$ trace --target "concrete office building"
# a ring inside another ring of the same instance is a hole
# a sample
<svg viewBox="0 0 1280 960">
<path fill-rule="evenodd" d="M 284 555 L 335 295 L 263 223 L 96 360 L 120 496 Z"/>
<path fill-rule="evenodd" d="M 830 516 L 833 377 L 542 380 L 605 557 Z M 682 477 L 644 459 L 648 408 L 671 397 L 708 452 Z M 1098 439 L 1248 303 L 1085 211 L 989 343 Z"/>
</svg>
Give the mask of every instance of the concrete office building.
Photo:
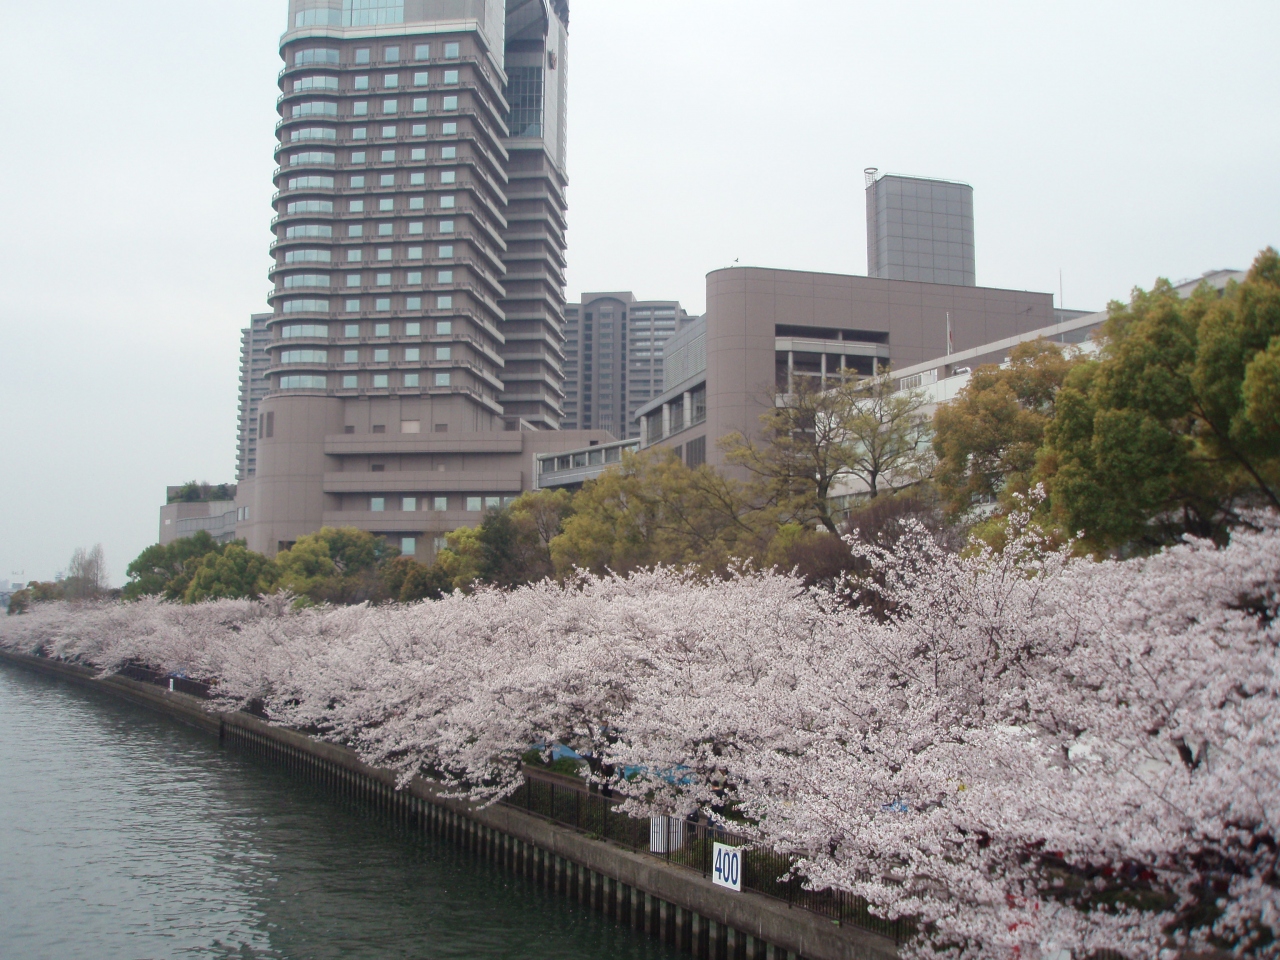
<svg viewBox="0 0 1280 960">
<path fill-rule="evenodd" d="M 635 415 L 638 408 L 663 391 L 663 355 L 665 342 L 692 319 L 677 301 L 639 301 L 629 292 L 583 294 L 580 302 L 566 307 L 565 386 L 565 429 L 606 429 L 622 440 L 638 437 Z"/>
<path fill-rule="evenodd" d="M 272 280 L 266 395 L 259 400 L 254 471 L 240 486 L 238 532 L 253 549 L 271 553 L 324 525 L 354 525 L 386 535 L 407 551 L 426 557 L 436 535 L 476 521 L 474 504 L 490 505 L 532 487 L 535 455 L 610 438 L 556 432 L 561 419 L 568 5 L 560 0 L 351 0 L 290 0 L 280 85 Z"/>
<path fill-rule="evenodd" d="M 256 314 L 251 317 L 251 326 L 242 330 L 237 455 L 237 479 L 243 481 L 256 474 L 258 416 L 260 403 L 268 392 L 270 357 L 268 347 L 271 340 L 271 332 L 268 325 L 273 314 Z"/>
<path fill-rule="evenodd" d="M 976 277 L 972 186 L 958 182 L 896 175 L 882 175 L 874 168 L 867 168 L 866 173 L 868 276 L 876 278 L 969 286 L 976 286 Z"/>
<path fill-rule="evenodd" d="M 760 415 L 801 376 L 818 381 L 852 371 L 867 376 L 886 369 L 907 367 L 948 353 L 948 315 L 956 352 L 1054 324 L 1053 295 L 1020 291 L 759 268 L 732 268 L 713 272 L 707 277 L 707 315 L 668 345 L 669 388 L 638 410 L 644 448 L 657 445 L 679 450 L 686 463 L 725 466 L 715 442 L 733 431 L 758 436 Z"/>
</svg>

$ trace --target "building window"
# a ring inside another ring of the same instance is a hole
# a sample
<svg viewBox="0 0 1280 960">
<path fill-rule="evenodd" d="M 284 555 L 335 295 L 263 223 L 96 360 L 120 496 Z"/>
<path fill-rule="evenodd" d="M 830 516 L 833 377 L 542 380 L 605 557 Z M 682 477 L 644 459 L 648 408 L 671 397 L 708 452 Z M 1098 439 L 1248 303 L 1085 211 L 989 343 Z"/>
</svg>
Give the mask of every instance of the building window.
<svg viewBox="0 0 1280 960">
<path fill-rule="evenodd" d="M 322 364 L 327 363 L 327 351 L 321 350 L 288 350 L 280 352 L 280 365 L 301 363 L 314 364 Z"/>
<path fill-rule="evenodd" d="M 384 389 L 389 387 L 389 375 L 385 374 L 375 374 L 373 377 L 373 387 L 376 389 Z"/>
<path fill-rule="evenodd" d="M 460 56 L 460 44 L 456 42 L 452 42 L 444 44 L 444 59 L 458 59 Z"/>
<path fill-rule="evenodd" d="M 466 510 L 469 512 L 481 512 L 483 508 L 483 498 L 479 497 L 466 497 Z"/>
<path fill-rule="evenodd" d="M 456 183 L 456 170 L 441 171 L 441 184 L 452 184 Z"/>
<path fill-rule="evenodd" d="M 344 327 L 344 338 L 355 338 L 359 337 L 359 324 L 346 324 Z M 358 301 L 353 301 L 356 305 L 355 309 L 359 310 Z"/>
<path fill-rule="evenodd" d="M 291 132 L 290 137 L 291 142 L 296 142 L 310 140 L 337 140 L 337 130 L 330 128 L 300 128 Z"/>
<path fill-rule="evenodd" d="M 443 245 L 439 247 L 438 254 L 438 258 L 443 259 L 448 259 L 454 257 L 454 249 L 452 245 Z"/>
<path fill-rule="evenodd" d="M 389 312 L 391 308 L 391 303 L 390 298 L 375 298 L 375 312 Z M 377 334 L 380 335 L 390 335 L 388 334 Z"/>
<path fill-rule="evenodd" d="M 346 278 L 346 286 L 352 288 L 361 286 L 361 274 L 349 274 Z"/>
<path fill-rule="evenodd" d="M 368 116 L 368 101 L 361 101 L 353 103 L 353 116 Z"/>
<path fill-rule="evenodd" d="M 360 48 L 355 50 L 355 64 L 366 64 L 370 63 L 371 56 L 371 52 L 370 48 Z"/>
<path fill-rule="evenodd" d="M 409 347 L 404 349 L 404 358 L 405 362 L 420 362 L 420 348 L 416 347 Z"/>
<path fill-rule="evenodd" d="M 378 223 L 378 236 L 382 237 L 385 236 L 392 236 L 394 225 L 392 222 Z"/>
<path fill-rule="evenodd" d="M 348 226 L 348 236 L 351 238 L 358 238 L 363 236 L 363 225 L 359 224 L 353 224 Z"/>
<path fill-rule="evenodd" d="M 451 234 L 455 232 L 455 222 L 451 220 L 444 220 L 439 222 L 439 231 L 443 234 Z"/>
<path fill-rule="evenodd" d="M 395 185 L 395 177 L 394 172 L 390 174 L 382 174 L 379 178 L 379 185 L 382 187 L 391 187 Z"/>
<path fill-rule="evenodd" d="M 296 177 L 289 180 L 289 190 L 312 189 L 332 189 L 334 186 L 334 178 L 330 176 L 307 176 L 303 177 Z"/>
<path fill-rule="evenodd" d="M 361 127 L 356 127 L 352 129 L 352 138 L 358 140 L 367 139 L 367 128 Z"/>
<path fill-rule="evenodd" d="M 452 359 L 451 354 L 451 347 L 444 346 L 435 348 L 435 359 L 438 361 L 449 361 Z"/>
<path fill-rule="evenodd" d="M 308 312 L 329 312 L 329 300 L 309 300 L 295 300 L 285 301 L 282 305 L 282 311 L 285 313 Z"/>
<path fill-rule="evenodd" d="M 429 85 L 429 73 L 426 71 L 419 71 L 414 74 L 414 86 L 425 86 Z"/>
<path fill-rule="evenodd" d="M 391 273 L 376 273 L 376 286 L 391 286 Z"/>
<path fill-rule="evenodd" d="M 394 198 L 381 198 L 379 201 L 379 212 L 392 212 L 394 209 Z"/>
<path fill-rule="evenodd" d="M 405 512 L 413 512 L 417 511 L 417 497 L 402 497 L 401 509 Z"/>
<path fill-rule="evenodd" d="M 361 301 L 357 299 L 345 300 L 345 312 L 359 312 L 361 308 Z"/>
<path fill-rule="evenodd" d="M 384 100 L 382 106 L 382 114 L 387 115 L 398 113 L 398 100 Z"/>
<path fill-rule="evenodd" d="M 385 497 L 372 497 L 370 500 L 370 508 L 371 512 L 385 512 Z"/>
<path fill-rule="evenodd" d="M 451 386 L 451 373 L 436 373 L 434 376 L 434 385 L 437 387 L 447 387 Z"/>
<path fill-rule="evenodd" d="M 373 351 L 373 362 L 378 363 L 385 363 L 389 362 L 389 348 L 378 348 Z"/>
<path fill-rule="evenodd" d="M 292 214 L 315 213 L 333 213 L 333 201 L 309 200 L 292 202 L 287 205 L 287 213 Z"/>
<path fill-rule="evenodd" d="M 301 337 L 307 337 L 328 338 L 328 325 L 320 325 L 302 324 L 286 326 L 281 329 L 281 339 Z"/>
<path fill-rule="evenodd" d="M 279 390 L 305 389 L 326 389 L 326 377 L 309 375 L 295 375 L 293 376 L 282 376 L 279 380 Z"/>
<path fill-rule="evenodd" d="M 421 284 L 422 280 L 422 275 L 421 271 L 409 271 L 406 275 L 406 282 L 411 285 Z"/>
<path fill-rule="evenodd" d="M 384 139 L 396 138 L 397 133 L 397 128 L 393 125 L 382 126 L 381 135 Z"/>
<path fill-rule="evenodd" d="M 399 74 L 385 74 L 383 84 L 384 88 L 396 88 L 399 84 Z"/>
<path fill-rule="evenodd" d="M 351 263 L 357 263 L 362 261 L 363 257 L 362 250 L 358 249 L 349 249 L 347 252 L 347 261 Z"/>
<path fill-rule="evenodd" d="M 308 224 L 286 228 L 286 238 L 290 239 L 312 237 L 331 238 L 333 235 L 331 226 L 325 225 Z"/>
<path fill-rule="evenodd" d="M 446 122 L 442 124 L 442 134 L 448 136 L 456 136 L 458 131 L 458 126 L 456 122 Z"/>
<path fill-rule="evenodd" d="M 436 324 L 436 335 L 452 335 L 452 321 L 438 321 Z"/>
<path fill-rule="evenodd" d="M 394 149 L 383 149 L 380 154 L 380 160 L 385 163 L 390 162 L 394 162 L 396 159 L 396 153 Z"/>
<path fill-rule="evenodd" d="M 342 387 L 345 389 L 356 389 L 358 385 L 358 377 L 355 375 L 344 375 L 342 379 Z"/>
<path fill-rule="evenodd" d="M 453 270 L 439 270 L 437 276 L 437 282 L 444 284 L 453 282 Z"/>
<path fill-rule="evenodd" d="M 323 64 L 330 65 L 338 65 L 340 61 L 339 56 L 339 50 L 326 48 L 311 48 L 298 51 L 295 56 L 295 65 Z"/>
<path fill-rule="evenodd" d="M 390 46 L 385 48 L 384 53 L 384 62 L 396 63 L 400 61 L 400 46 Z M 403 0 L 394 5 L 400 7 L 401 11 L 399 19 L 385 22 L 402 22 L 403 18 Z M 392 4 L 382 0 L 388 6 L 392 6 Z"/>
<path fill-rule="evenodd" d="M 453 305 L 453 299 L 451 295 L 437 296 L 436 309 L 452 309 Z"/>
<path fill-rule="evenodd" d="M 407 388 L 415 388 L 419 387 L 419 374 L 414 373 L 404 375 L 404 386 Z"/>
<path fill-rule="evenodd" d="M 414 161 L 421 162 L 426 160 L 426 148 L 415 148 L 411 150 L 411 160 Z M 422 135 L 425 135 L 425 128 L 424 130 Z M 415 131 L 415 135 L 419 135 Z"/>
<path fill-rule="evenodd" d="M 405 324 L 405 332 L 406 336 L 421 336 L 421 322 L 409 322 Z"/>
<path fill-rule="evenodd" d="M 430 57 L 430 44 L 417 44 L 414 48 L 414 59 L 420 61 L 428 60 Z"/>
<path fill-rule="evenodd" d="M 496 510 L 501 508 L 502 504 L 500 497 L 485 497 L 485 510 Z"/>
<path fill-rule="evenodd" d="M 426 97 L 419 97 L 412 100 L 412 110 L 415 112 L 425 112 L 428 108 L 428 102 Z"/>
<path fill-rule="evenodd" d="M 445 195 L 440 197 L 440 207 L 443 209 L 454 209 L 456 204 L 456 198 L 452 195 Z"/>
<path fill-rule="evenodd" d="M 401 555 L 407 557 L 414 557 L 417 551 L 416 538 L 410 537 L 402 537 L 400 541 L 400 547 Z"/>
<path fill-rule="evenodd" d="M 408 223 L 407 234 L 413 236 L 419 236 L 424 235 L 424 223 L 420 221 L 413 221 Z"/>
<path fill-rule="evenodd" d="M 445 496 L 438 496 L 433 499 L 432 509 L 439 512 L 444 512 L 448 510 L 448 498 Z"/>
<path fill-rule="evenodd" d="M 452 146 L 447 146 L 442 148 L 441 153 L 441 158 L 447 160 L 452 160 L 457 158 L 457 148 Z"/>
<path fill-rule="evenodd" d="M 706 437 L 702 437 L 689 441 L 685 446 L 685 461 L 687 466 L 691 469 L 696 468 L 706 463 Z"/>
<path fill-rule="evenodd" d="M 459 71 L 455 69 L 444 71 L 444 82 L 446 85 L 459 84 Z"/>
<path fill-rule="evenodd" d="M 449 96 L 444 96 L 442 103 L 442 109 L 445 111 L 456 111 L 458 108 L 458 97 L 453 95 Z M 336 109 L 335 107 L 334 115 L 336 115 Z"/>
<path fill-rule="evenodd" d="M 366 75 L 362 76 L 358 76 L 354 78 L 353 89 L 357 91 L 365 91 L 370 89 L 369 77 Z"/>
<path fill-rule="evenodd" d="M 543 136 L 544 108 L 544 80 L 542 67 L 509 67 L 508 71 L 509 83 L 507 90 L 507 98 L 511 107 L 509 127 L 512 137 L 526 137 L 537 138 Z"/>
<path fill-rule="evenodd" d="M 266 412 L 260 416 L 259 432 L 259 436 L 265 439 L 269 439 L 273 438 L 274 432 L 274 412 Z"/>
<path fill-rule="evenodd" d="M 380 323 L 375 324 L 374 333 L 375 337 L 390 337 L 390 325 L 387 323 Z"/>
<path fill-rule="evenodd" d="M 349 212 L 356 213 L 364 212 L 365 204 L 363 200 L 351 200 L 349 204 Z"/>
<path fill-rule="evenodd" d="M 422 305 L 421 297 L 414 296 L 412 297 L 407 297 L 405 303 L 405 309 L 412 311 L 420 310 Z"/>
<path fill-rule="evenodd" d="M 349 349 L 344 351 L 343 356 L 343 362 L 351 364 L 357 363 L 359 359 L 359 351 L 355 349 Z"/>
</svg>

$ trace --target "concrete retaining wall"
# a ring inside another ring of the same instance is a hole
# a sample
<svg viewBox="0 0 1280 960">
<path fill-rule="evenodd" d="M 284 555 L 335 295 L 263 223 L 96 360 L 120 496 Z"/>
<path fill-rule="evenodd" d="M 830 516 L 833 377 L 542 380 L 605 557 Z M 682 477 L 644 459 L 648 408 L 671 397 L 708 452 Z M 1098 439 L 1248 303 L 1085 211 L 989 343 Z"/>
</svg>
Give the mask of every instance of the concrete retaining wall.
<svg viewBox="0 0 1280 960">
<path fill-rule="evenodd" d="M 437 786 L 422 779 L 397 792 L 393 773 L 363 764 L 351 750 L 268 724 L 246 713 L 212 713 L 201 700 L 121 677 L 99 678 L 89 669 L 50 660 L 0 652 L 0 659 L 96 688 L 161 711 L 219 736 L 221 742 L 284 765 L 292 772 L 346 796 L 372 804 L 387 815 L 452 840 L 516 872 L 700 958 L 719 960 L 885 960 L 899 956 L 894 943 L 875 934 L 836 924 L 817 915 L 750 892 L 738 893 L 719 887 L 692 871 L 589 837 L 506 806 L 479 807 L 440 796 Z"/>
</svg>

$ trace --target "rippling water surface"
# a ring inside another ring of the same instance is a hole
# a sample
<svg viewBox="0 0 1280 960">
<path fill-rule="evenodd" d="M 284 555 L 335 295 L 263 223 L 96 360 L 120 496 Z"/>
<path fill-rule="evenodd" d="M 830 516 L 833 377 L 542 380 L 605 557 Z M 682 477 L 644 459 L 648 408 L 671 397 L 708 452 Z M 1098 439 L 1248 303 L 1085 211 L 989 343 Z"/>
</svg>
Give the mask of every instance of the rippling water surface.
<svg viewBox="0 0 1280 960">
<path fill-rule="evenodd" d="M 0 957 L 27 960 L 146 960 L 150 958 L 423 958 L 668 959 L 677 955 L 633 932 L 444 843 L 402 830 L 248 757 L 220 748 L 215 739 L 141 707 L 9 665 L 0 665 Z"/>
</svg>

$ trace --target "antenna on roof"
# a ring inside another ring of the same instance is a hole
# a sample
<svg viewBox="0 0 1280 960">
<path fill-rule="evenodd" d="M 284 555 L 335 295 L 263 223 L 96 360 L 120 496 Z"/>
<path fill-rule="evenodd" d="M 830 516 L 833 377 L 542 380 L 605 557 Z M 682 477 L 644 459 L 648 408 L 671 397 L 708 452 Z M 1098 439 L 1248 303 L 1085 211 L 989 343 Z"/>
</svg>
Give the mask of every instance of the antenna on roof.
<svg viewBox="0 0 1280 960">
<path fill-rule="evenodd" d="M 875 183 L 878 173 L 878 168 L 872 167 L 864 168 L 865 185 L 868 187 Z"/>
</svg>

